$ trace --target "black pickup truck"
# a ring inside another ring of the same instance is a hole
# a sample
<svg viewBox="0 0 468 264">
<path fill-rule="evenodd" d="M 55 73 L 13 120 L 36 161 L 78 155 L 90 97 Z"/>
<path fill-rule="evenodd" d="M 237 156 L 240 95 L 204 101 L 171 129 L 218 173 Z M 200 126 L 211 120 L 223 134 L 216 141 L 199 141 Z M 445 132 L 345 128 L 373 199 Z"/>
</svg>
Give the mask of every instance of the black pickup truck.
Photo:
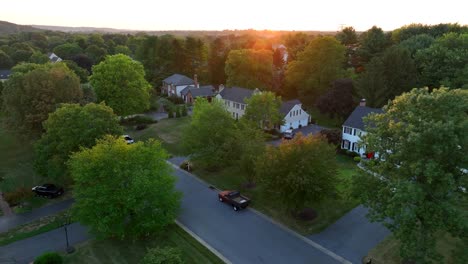
<svg viewBox="0 0 468 264">
<path fill-rule="evenodd" d="M 228 204 L 232 206 L 235 212 L 245 208 L 250 204 L 250 200 L 246 197 L 241 195 L 239 191 L 234 191 L 226 190 L 228 191 L 223 191 L 218 194 L 218 198 L 220 202 L 223 202 Z"/>
</svg>

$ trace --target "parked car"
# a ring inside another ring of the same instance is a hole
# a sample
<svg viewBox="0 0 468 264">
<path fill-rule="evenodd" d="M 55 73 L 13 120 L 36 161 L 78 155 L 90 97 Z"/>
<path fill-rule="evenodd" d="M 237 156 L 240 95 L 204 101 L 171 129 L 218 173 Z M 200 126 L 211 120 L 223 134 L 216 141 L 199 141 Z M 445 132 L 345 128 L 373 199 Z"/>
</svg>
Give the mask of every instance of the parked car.
<svg viewBox="0 0 468 264">
<path fill-rule="evenodd" d="M 246 197 L 241 195 L 239 191 L 235 191 L 227 190 L 219 193 L 218 196 L 219 201 L 222 202 L 226 203 L 232 206 L 234 210 L 234 211 L 238 211 L 242 209 L 244 209 L 250 204 L 250 200 Z"/>
<path fill-rule="evenodd" d="M 128 135 L 124 135 L 121 137 L 123 137 L 127 144 L 132 144 L 134 143 L 134 139 L 132 138 Z"/>
<path fill-rule="evenodd" d="M 64 189 L 53 184 L 44 184 L 42 185 L 33 187 L 32 190 L 37 196 L 40 196 L 50 198 L 54 198 L 59 196 L 63 194 L 64 193 Z"/>
<path fill-rule="evenodd" d="M 293 139 L 295 135 L 294 131 L 291 129 L 287 130 L 283 133 L 283 138 L 286 139 Z"/>
</svg>

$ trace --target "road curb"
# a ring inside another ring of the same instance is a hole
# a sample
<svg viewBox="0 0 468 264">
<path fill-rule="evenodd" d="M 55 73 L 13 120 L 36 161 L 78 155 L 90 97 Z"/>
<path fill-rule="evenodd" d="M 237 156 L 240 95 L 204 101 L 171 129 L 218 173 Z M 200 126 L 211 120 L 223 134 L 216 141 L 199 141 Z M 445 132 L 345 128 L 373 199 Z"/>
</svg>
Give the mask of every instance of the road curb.
<svg viewBox="0 0 468 264">
<path fill-rule="evenodd" d="M 248 206 L 247 210 L 249 210 L 268 221 L 273 224 L 277 226 L 288 233 L 300 239 L 309 245 L 315 248 L 325 254 L 331 257 L 337 261 L 343 264 L 352 264 L 352 262 L 338 255 L 330 250 L 311 240 L 303 236 L 271 218 L 260 212 Z M 208 186 L 212 186 L 214 189 L 219 191 L 219 189 L 193 174 L 182 169 L 177 166 L 169 161 L 166 161 L 173 167 L 177 170 L 181 171 L 200 182 Z"/>
<path fill-rule="evenodd" d="M 218 251 L 212 247 L 210 245 L 197 235 L 184 225 L 177 220 L 175 220 L 175 223 L 186 232 L 190 235 L 201 244 L 204 246 L 220 259 L 225 263 L 228 264 L 232 264 L 232 262 L 225 257 Z"/>
</svg>

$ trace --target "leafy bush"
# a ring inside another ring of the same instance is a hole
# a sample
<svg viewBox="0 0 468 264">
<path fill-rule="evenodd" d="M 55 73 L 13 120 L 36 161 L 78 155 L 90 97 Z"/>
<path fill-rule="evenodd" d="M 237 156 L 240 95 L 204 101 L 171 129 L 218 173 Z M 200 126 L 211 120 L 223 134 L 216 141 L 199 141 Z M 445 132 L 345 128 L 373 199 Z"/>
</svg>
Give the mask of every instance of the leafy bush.
<svg viewBox="0 0 468 264">
<path fill-rule="evenodd" d="M 181 116 L 182 115 L 183 116 L 187 116 L 188 115 L 188 111 L 186 106 L 185 104 L 182 108 Z"/>
<path fill-rule="evenodd" d="M 170 101 L 175 104 L 183 104 L 185 103 L 183 99 L 181 97 L 173 96 L 169 96 L 171 97 L 166 98 Z"/>
<path fill-rule="evenodd" d="M 179 167 L 184 170 L 188 171 L 192 171 L 193 169 L 193 163 L 189 162 L 191 161 L 186 160 L 182 162 Z"/>
<path fill-rule="evenodd" d="M 142 115 L 139 115 L 125 119 L 120 122 L 122 126 L 123 125 L 127 125 L 129 126 L 133 125 L 146 124 L 150 124 L 157 123 L 157 121 L 152 118 L 148 116 Z"/>
<path fill-rule="evenodd" d="M 361 161 L 361 157 L 357 156 L 355 158 L 354 156 L 354 161 L 359 162 Z"/>
<path fill-rule="evenodd" d="M 176 118 L 180 118 L 181 116 L 181 111 L 182 111 L 180 106 L 176 107 Z"/>
<path fill-rule="evenodd" d="M 30 189 L 28 189 L 24 187 L 21 187 L 11 192 L 7 192 L 3 194 L 4 198 L 9 205 L 11 206 L 15 206 L 19 204 L 24 200 L 33 196 L 33 194 Z"/>
<path fill-rule="evenodd" d="M 335 129 L 325 129 L 320 131 L 320 134 L 325 136 L 328 142 L 328 143 L 336 145 L 339 147 L 341 143 L 342 135 L 341 130 Z"/>
<path fill-rule="evenodd" d="M 38 257 L 34 260 L 34 264 L 61 264 L 63 263 L 63 259 L 62 256 L 57 253 L 53 252 L 46 252 Z"/>
<path fill-rule="evenodd" d="M 181 257 L 181 251 L 177 248 L 166 247 L 164 248 L 157 248 L 149 249 L 147 253 L 143 259 L 141 263 L 144 264 L 180 264 L 184 263 L 184 262 Z"/>
<path fill-rule="evenodd" d="M 138 130 L 142 130 L 147 128 L 147 124 L 140 124 L 136 126 L 135 129 Z"/>
<path fill-rule="evenodd" d="M 168 109 L 168 118 L 174 118 L 174 114 L 173 109 Z"/>
</svg>

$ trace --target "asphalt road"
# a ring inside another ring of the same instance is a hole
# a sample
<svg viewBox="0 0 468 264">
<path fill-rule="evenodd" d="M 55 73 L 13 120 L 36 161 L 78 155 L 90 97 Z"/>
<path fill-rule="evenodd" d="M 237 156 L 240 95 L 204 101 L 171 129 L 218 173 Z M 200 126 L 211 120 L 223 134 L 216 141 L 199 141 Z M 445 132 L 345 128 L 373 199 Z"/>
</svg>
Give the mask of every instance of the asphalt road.
<svg viewBox="0 0 468 264">
<path fill-rule="evenodd" d="M 310 125 L 296 129 L 293 130 L 296 134 L 300 132 L 301 133 L 304 135 L 312 134 L 313 135 L 317 134 L 322 130 L 327 128 L 323 127 L 314 124 L 310 124 Z M 279 146 L 280 142 L 281 144 L 282 139 L 276 139 L 278 140 L 269 141 L 268 144 L 270 144 L 274 146 Z"/>
<path fill-rule="evenodd" d="M 175 175 L 178 179 L 177 189 L 183 192 L 183 196 L 180 215 L 178 220 L 233 263 L 240 263 L 244 264 L 255 263 L 281 264 L 288 263 L 294 264 L 309 263 L 344 263 L 339 261 L 340 257 L 332 253 L 328 254 L 306 242 L 302 239 L 276 225 L 253 211 L 248 209 L 237 213 L 228 205 L 221 203 L 217 200 L 217 192 L 184 171 L 175 170 Z"/>
<path fill-rule="evenodd" d="M 371 223 L 365 216 L 369 210 L 361 205 L 355 208 L 319 234 L 309 236 L 309 238 L 324 246 L 354 263 L 361 263 L 362 258 L 368 254 L 368 252 L 384 239 L 391 233 L 389 230 L 380 223 Z"/>
<path fill-rule="evenodd" d="M 39 208 L 35 209 L 30 212 L 8 216 L 4 216 L 0 217 L 0 233 L 8 230 L 17 226 L 31 222 L 36 220 L 42 217 L 55 214 L 64 210 L 70 207 L 73 203 L 73 199 L 68 199 L 63 201 L 58 202 Z"/>
<path fill-rule="evenodd" d="M 45 252 L 61 251 L 65 251 L 66 247 L 66 242 L 64 228 L 59 228 L 36 236 L 15 242 L 5 246 L 0 247 L 0 264 L 7 263 L 28 263 L 34 260 L 34 258 Z M 68 226 L 69 243 L 73 245 L 83 242 L 91 238 L 91 235 L 88 234 L 88 229 L 78 223 L 74 223 Z"/>
</svg>

